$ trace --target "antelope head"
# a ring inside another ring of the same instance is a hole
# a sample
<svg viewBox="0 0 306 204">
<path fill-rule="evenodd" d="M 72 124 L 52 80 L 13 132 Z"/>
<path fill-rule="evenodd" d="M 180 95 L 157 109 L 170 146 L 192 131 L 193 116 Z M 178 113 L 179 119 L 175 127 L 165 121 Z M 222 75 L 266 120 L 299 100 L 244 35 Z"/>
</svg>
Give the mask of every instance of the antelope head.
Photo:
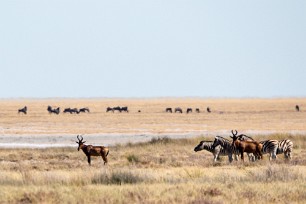
<svg viewBox="0 0 306 204">
<path fill-rule="evenodd" d="M 231 132 L 233 136 L 229 136 L 233 139 L 233 144 L 232 142 L 233 146 L 235 142 L 240 136 L 241 139 L 240 135 L 238 136 L 237 137 L 238 132 L 236 129 L 234 134 L 234 132 L 232 129 Z"/>
<path fill-rule="evenodd" d="M 83 137 L 80 135 L 77 135 L 77 136 L 78 141 L 75 142 L 79 145 L 78 148 L 78 152 L 80 150 L 86 141 L 83 141 Z M 78 137 L 80 136 L 81 138 Z"/>
</svg>

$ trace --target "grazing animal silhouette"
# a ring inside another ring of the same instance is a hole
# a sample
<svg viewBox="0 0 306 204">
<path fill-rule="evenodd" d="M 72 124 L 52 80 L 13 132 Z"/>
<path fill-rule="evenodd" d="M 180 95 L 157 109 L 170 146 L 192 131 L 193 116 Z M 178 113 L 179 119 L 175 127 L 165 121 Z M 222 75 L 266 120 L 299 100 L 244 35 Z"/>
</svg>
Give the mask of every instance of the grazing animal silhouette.
<svg viewBox="0 0 306 204">
<path fill-rule="evenodd" d="M 27 106 L 24 107 L 18 110 L 18 113 L 22 113 L 21 112 L 25 114 L 27 114 Z"/>
<path fill-rule="evenodd" d="M 175 114 L 177 112 L 182 113 L 183 112 L 181 108 L 180 107 L 176 107 L 178 108 L 175 108 Z"/>
<path fill-rule="evenodd" d="M 208 113 L 211 113 L 211 111 L 210 107 L 206 107 L 208 108 L 206 109 Z"/>
<path fill-rule="evenodd" d="M 192 113 L 192 108 L 187 108 L 187 109 L 186 113 L 189 114 L 187 113 Z"/>
<path fill-rule="evenodd" d="M 90 113 L 90 112 L 89 108 L 85 107 L 87 108 L 83 108 L 79 109 L 79 113 L 84 112 L 82 113 L 88 112 L 86 113 Z"/>
<path fill-rule="evenodd" d="M 116 111 L 122 112 L 121 111 L 121 109 L 118 105 L 117 107 L 113 107 L 113 112 Z"/>
<path fill-rule="evenodd" d="M 49 105 L 47 109 L 50 115 L 51 114 L 53 113 L 58 115 L 60 112 L 60 108 L 59 107 L 57 108 L 52 109 L 51 105 L 50 107 Z"/>
<path fill-rule="evenodd" d="M 75 113 L 79 114 L 79 112 L 77 108 L 66 108 L 66 110 L 65 108 L 63 112 L 65 113 L 69 112 L 70 114 Z"/>
<path fill-rule="evenodd" d="M 296 105 L 295 108 L 298 113 L 300 110 L 300 109 L 299 105 Z"/>
<path fill-rule="evenodd" d="M 168 112 L 172 113 L 172 108 L 166 108 L 166 112 Z"/>
<path fill-rule="evenodd" d="M 106 112 L 111 112 L 109 111 L 114 112 L 113 108 L 109 107 L 107 107 Z"/>
<path fill-rule="evenodd" d="M 200 109 L 198 108 L 197 107 L 195 111 L 198 113 L 200 113 Z"/>
<path fill-rule="evenodd" d="M 87 157 L 89 165 L 91 165 L 91 156 L 101 156 L 104 162 L 104 165 L 108 162 L 107 157 L 109 153 L 109 149 L 107 147 L 101 146 L 85 145 L 84 143 L 87 141 L 83 141 L 83 137 L 79 138 L 79 135 L 77 135 L 77 139 L 79 140 L 75 142 L 79 145 L 78 148 L 78 152 L 81 149 Z"/>
<path fill-rule="evenodd" d="M 120 112 L 129 112 L 128 109 L 128 107 L 121 107 L 120 111 L 121 110 Z"/>
</svg>

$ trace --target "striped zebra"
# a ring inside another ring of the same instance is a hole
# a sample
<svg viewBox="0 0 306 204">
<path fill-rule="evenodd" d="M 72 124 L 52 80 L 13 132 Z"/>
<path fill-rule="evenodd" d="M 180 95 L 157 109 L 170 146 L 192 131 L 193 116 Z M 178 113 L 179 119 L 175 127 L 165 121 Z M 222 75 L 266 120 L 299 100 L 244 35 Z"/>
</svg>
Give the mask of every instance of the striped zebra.
<svg viewBox="0 0 306 204">
<path fill-rule="evenodd" d="M 291 154 L 293 147 L 293 142 L 291 140 L 287 139 L 283 140 L 282 140 L 278 142 L 278 146 L 276 154 L 280 154 L 284 153 L 285 160 L 286 159 L 291 159 Z"/>
<path fill-rule="evenodd" d="M 216 162 L 220 155 L 221 156 L 228 156 L 228 154 L 224 149 L 224 148 L 219 145 L 214 148 L 212 147 L 213 143 L 213 141 L 201 141 L 194 149 L 195 153 L 196 152 L 203 150 L 207 150 L 207 151 L 212 153 L 214 157 L 214 162 Z"/>
<path fill-rule="evenodd" d="M 278 141 L 276 140 L 265 140 L 258 143 L 261 143 L 263 145 L 262 148 L 262 153 L 264 154 L 268 154 L 270 155 L 269 160 L 274 159 L 276 159 L 277 150 L 278 146 Z M 243 135 L 239 135 L 240 139 L 240 140 L 251 141 L 255 141 L 252 137 L 242 134 Z M 253 161 L 255 160 L 255 156 L 253 155 L 252 159 Z"/>
<path fill-rule="evenodd" d="M 232 162 L 233 160 L 233 159 L 232 155 L 234 154 L 236 162 L 238 159 L 239 152 L 232 144 L 232 142 L 227 139 L 220 136 L 215 136 L 215 139 L 213 143 L 212 148 L 216 148 L 219 144 L 224 150 L 225 154 L 227 154 L 229 159 L 229 162 Z"/>
</svg>

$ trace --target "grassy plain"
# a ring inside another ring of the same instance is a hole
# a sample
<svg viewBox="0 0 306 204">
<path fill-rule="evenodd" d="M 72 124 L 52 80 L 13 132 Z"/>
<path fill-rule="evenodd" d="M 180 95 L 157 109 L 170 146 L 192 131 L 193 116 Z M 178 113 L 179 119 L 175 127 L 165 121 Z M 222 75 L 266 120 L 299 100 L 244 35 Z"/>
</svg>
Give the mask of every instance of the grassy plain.
<svg viewBox="0 0 306 204">
<path fill-rule="evenodd" d="M 267 154 L 262 161 L 253 163 L 240 161 L 229 164 L 226 157 L 222 157 L 221 162 L 213 163 L 211 154 L 205 151 L 194 153 L 193 149 L 202 138 L 180 139 L 157 138 L 145 143 L 118 145 L 110 148 L 109 164 L 104 166 L 101 158 L 95 157 L 92 161 L 92 166 L 88 166 L 85 155 L 74 148 L 28 149 L 0 149 L 1 162 L 0 169 L 0 203 L 259 203 L 305 203 L 306 197 L 306 143 L 304 135 L 268 135 L 274 139 L 289 138 L 295 143 L 292 161 L 284 161 L 283 155 L 279 155 L 277 161 L 269 162 Z M 266 138 L 261 136 L 255 136 L 256 140 Z"/>
<path fill-rule="evenodd" d="M 25 134 L 38 136 L 45 134 L 55 137 L 59 135 L 120 133 L 125 134 L 152 134 L 159 135 L 191 133 L 192 138 L 180 139 L 157 138 L 148 142 L 133 144 L 119 144 L 110 148 L 109 164 L 104 166 L 101 158 L 92 158 L 92 166 L 88 166 L 85 155 L 74 148 L 16 149 L 0 149 L 0 203 L 191 203 L 306 203 L 306 113 L 303 109 L 306 105 L 306 99 L 136 99 L 63 99 L 27 100 L 0 100 L 0 134 L 18 138 Z M 222 158 L 220 162 L 213 163 L 211 154 L 204 151 L 195 153 L 193 149 L 200 140 L 213 139 L 216 132 L 228 135 L 233 128 L 243 133 L 247 132 L 256 139 L 291 139 L 294 144 L 293 159 L 289 162 L 284 160 L 283 155 L 279 155 L 277 161 L 270 162 L 266 155 L 264 160 L 255 163 L 236 161 L 229 165 L 227 158 Z M 48 105 L 64 108 L 69 107 L 89 107 L 92 113 L 75 115 L 65 114 L 49 115 L 46 109 Z M 107 106 L 128 106 L 131 113 L 105 113 Z M 169 114 L 164 112 L 166 107 L 183 107 L 184 114 Z M 201 113 L 185 114 L 186 107 L 200 108 Z M 17 114 L 17 110 L 25 105 L 29 106 L 27 115 Z M 296 104 L 300 105 L 302 111 L 296 112 L 294 108 Z M 213 112 L 208 114 L 205 110 L 208 105 Z"/>
<path fill-rule="evenodd" d="M 72 99 L 10 100 L 0 100 L 0 133 L 9 135 L 28 134 L 36 135 L 43 134 L 90 134 L 113 133 L 126 134 L 124 133 L 137 134 L 161 134 L 186 133 L 201 134 L 205 132 L 222 132 L 227 133 L 232 129 L 236 129 L 243 132 L 247 131 L 254 132 L 306 132 L 306 109 L 306 98 L 274 99 L 186 99 L 178 98 L 176 99 Z M 68 107 L 75 108 L 87 107 L 91 110 L 90 114 L 69 115 L 71 114 L 49 115 L 47 111 L 48 104 L 54 107 L 61 107 L 61 111 Z M 128 106 L 130 111 L 128 114 L 124 113 L 105 113 L 108 106 L 112 107 L 117 106 Z M 166 114 L 164 110 L 168 107 L 174 108 L 179 106 L 184 110 L 184 114 Z M 25 106 L 25 104 L 28 108 L 28 115 L 17 114 L 17 110 Z M 194 109 L 199 108 L 201 113 L 186 114 L 186 109 L 189 107 Z M 297 113 L 294 108 L 296 104 L 300 105 L 301 111 Z M 211 108 L 212 112 L 209 115 L 206 111 L 207 106 Z M 141 110 L 140 114 L 137 110 Z"/>
</svg>

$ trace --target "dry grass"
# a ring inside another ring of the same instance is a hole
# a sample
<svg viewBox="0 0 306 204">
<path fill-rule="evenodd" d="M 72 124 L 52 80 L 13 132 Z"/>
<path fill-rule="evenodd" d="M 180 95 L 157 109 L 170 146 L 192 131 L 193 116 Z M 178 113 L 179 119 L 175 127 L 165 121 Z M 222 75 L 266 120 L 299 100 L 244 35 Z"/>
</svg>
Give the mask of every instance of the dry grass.
<svg viewBox="0 0 306 204">
<path fill-rule="evenodd" d="M 285 161 L 281 155 L 276 162 L 269 162 L 267 157 L 262 161 L 253 163 L 245 162 L 246 163 L 236 162 L 229 164 L 226 158 L 216 164 L 212 163 L 212 155 L 207 152 L 192 152 L 194 148 L 202 138 L 181 139 L 157 138 L 145 143 L 118 145 L 111 148 L 108 165 L 104 166 L 101 158 L 93 158 L 91 168 L 87 163 L 85 155 L 74 148 L 34 149 L 10 149 L 0 150 L 0 203 L 82 203 L 86 202 L 93 203 L 105 202 L 110 203 L 247 203 L 263 202 L 274 203 L 304 203 L 306 196 L 306 154 L 305 147 L 306 143 L 304 135 L 272 135 L 268 138 L 291 138 L 295 145 L 292 161 Z"/>
<path fill-rule="evenodd" d="M 141 134 L 148 133 L 164 134 L 175 133 L 190 133 L 199 134 L 206 131 L 211 132 L 222 131 L 226 133 L 233 128 L 240 131 L 283 132 L 297 131 L 306 132 L 306 112 L 303 107 L 306 107 L 306 99 L 302 98 L 295 99 L 79 99 L 17 100 L 0 100 L 0 133 L 12 135 L 17 134 L 28 134 L 32 135 L 43 134 L 80 134 L 123 133 Z M 90 107 L 91 114 L 69 115 L 71 114 L 49 115 L 46 109 L 49 104 L 54 107 L 60 106 L 62 110 L 68 107 Z M 117 106 L 128 106 L 131 113 L 106 113 L 105 111 L 108 106 L 112 107 Z M 183 107 L 184 114 L 175 114 L 165 113 L 166 107 Z M 187 107 L 196 108 L 200 108 L 201 113 L 186 114 Z M 17 110 L 26 105 L 28 106 L 28 115 L 17 114 Z M 301 112 L 295 112 L 295 104 L 299 104 L 301 108 Z M 213 112 L 209 114 L 205 111 L 208 105 Z M 137 112 L 141 109 L 141 113 Z"/>
<path fill-rule="evenodd" d="M 23 134 L 33 135 L 33 139 L 39 139 L 40 134 L 46 134 L 56 138 L 58 135 L 119 133 L 126 134 L 160 134 L 164 135 L 190 133 L 196 137 L 185 139 L 155 138 L 148 142 L 138 143 L 120 144 L 110 147 L 109 164 L 104 167 L 102 158 L 97 157 L 92 159 L 92 166 L 88 166 L 86 156 L 74 148 L 20 149 L 0 149 L 0 203 L 191 203 L 306 203 L 306 140 L 306 113 L 303 109 L 306 105 L 306 99 L 147 99 L 85 99 L 79 100 L 61 99 L 47 100 L 0 100 L 0 134 L 18 139 Z M 229 165 L 227 157 L 222 157 L 220 162 L 213 163 L 212 154 L 204 151 L 195 153 L 193 149 L 202 139 L 213 139 L 216 132 L 228 135 L 233 128 L 243 133 L 249 132 L 256 140 L 290 138 L 294 143 L 293 160 L 284 161 L 283 155 L 279 155 L 277 161 L 269 162 L 267 154 L 263 160 L 253 163 L 236 161 Z M 48 115 L 47 105 L 65 107 L 90 107 L 91 114 L 69 115 L 71 114 Z M 163 112 L 167 106 L 173 108 L 181 106 L 185 111 L 187 107 L 200 108 L 202 112 L 189 114 L 172 114 Z M 107 106 L 128 106 L 131 113 L 105 113 Z M 28 105 L 28 115 L 17 114 L 17 109 Z M 301 106 L 301 112 L 297 112 L 293 109 L 297 103 Z M 212 109 L 212 113 L 205 112 L 207 105 Z"/>
</svg>

